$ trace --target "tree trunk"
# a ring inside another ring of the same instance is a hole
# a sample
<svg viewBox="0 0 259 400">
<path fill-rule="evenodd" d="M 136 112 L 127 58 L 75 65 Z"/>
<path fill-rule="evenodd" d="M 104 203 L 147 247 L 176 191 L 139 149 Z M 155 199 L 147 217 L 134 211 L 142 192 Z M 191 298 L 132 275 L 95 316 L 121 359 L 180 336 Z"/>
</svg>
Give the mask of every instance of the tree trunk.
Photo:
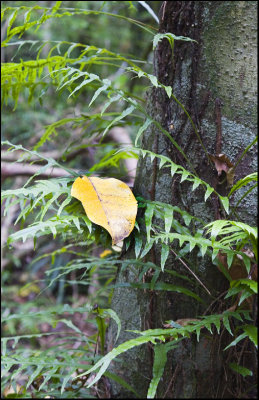
<svg viewBox="0 0 259 400">
<path fill-rule="evenodd" d="M 158 43 L 154 56 L 154 72 L 161 84 L 172 86 L 174 95 L 185 106 L 196 126 L 203 144 L 209 154 L 224 153 L 234 165 L 246 147 L 252 142 L 256 135 L 257 103 L 256 98 L 257 78 L 256 65 L 257 33 L 257 2 L 253 1 L 166 1 L 161 4 L 159 33 L 171 32 L 178 36 L 187 36 L 198 42 L 175 41 L 173 55 L 168 41 L 164 39 Z M 205 301 L 201 304 L 192 298 L 179 293 L 160 291 L 145 291 L 138 289 L 115 288 L 111 308 L 117 312 L 122 322 L 122 332 L 116 345 L 137 336 L 125 330 L 136 329 L 162 328 L 166 320 L 176 320 L 182 318 L 194 318 L 204 313 L 215 298 L 228 288 L 228 282 L 207 257 L 203 259 L 193 250 L 188 264 L 212 293 L 210 297 L 200 284 L 185 286 L 194 291 Z M 230 334 L 225 344 L 225 337 L 214 333 L 213 335 L 202 335 L 198 344 L 195 337 L 183 340 L 178 348 L 168 353 L 168 359 L 163 377 L 158 386 L 157 397 L 174 398 L 236 397 L 232 387 L 237 385 L 225 362 L 224 346 L 231 341 Z M 179 176 L 171 177 L 168 168 L 159 170 L 155 160 L 151 163 L 149 158 L 139 159 L 134 193 L 146 198 L 176 205 L 206 222 L 225 217 L 215 197 L 205 202 L 202 188 L 191 191 L 190 183 L 179 183 Z M 212 185 L 224 196 L 227 192 L 226 183 L 219 184 L 216 169 L 201 145 L 186 115 L 178 104 L 161 89 L 153 88 L 147 93 L 147 112 L 168 131 L 184 151 L 200 178 Z M 111 370 L 122 377 L 135 388 L 141 397 L 146 397 L 152 373 L 153 350 L 151 345 L 141 345 L 119 356 L 121 362 L 113 363 Z M 165 156 L 190 170 L 183 157 L 162 132 L 153 125 L 143 135 L 142 147 Z M 255 195 L 253 191 L 239 205 L 237 211 L 241 221 L 254 225 L 257 204 Z M 256 148 L 252 147 L 235 169 L 235 181 L 256 170 Z M 135 281 L 137 271 L 132 267 L 118 272 L 117 283 Z M 167 261 L 166 268 L 174 270 L 184 275 L 190 276 L 184 266 L 171 255 Z M 130 393 L 112 381 L 112 394 L 114 398 L 133 397 Z M 115 346 L 116 326 L 111 322 L 108 334 L 108 350 Z M 159 280 L 182 285 L 182 281 L 162 272 Z M 160 261 L 159 245 L 148 258 L 159 265 Z M 208 314 L 224 311 L 227 307 L 225 303 L 216 302 L 217 308 L 210 309 Z M 235 204 L 243 193 L 242 189 L 232 200 Z M 134 252 L 128 251 L 125 257 L 134 259 Z M 236 218 L 231 214 L 230 219 Z"/>
</svg>

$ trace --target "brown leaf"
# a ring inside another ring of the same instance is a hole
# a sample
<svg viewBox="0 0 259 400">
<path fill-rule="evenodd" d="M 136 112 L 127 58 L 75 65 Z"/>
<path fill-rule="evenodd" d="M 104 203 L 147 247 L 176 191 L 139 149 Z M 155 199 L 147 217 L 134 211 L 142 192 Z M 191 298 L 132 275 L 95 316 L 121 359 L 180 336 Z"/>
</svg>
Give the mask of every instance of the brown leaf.
<svg viewBox="0 0 259 400">
<path fill-rule="evenodd" d="M 199 319 L 187 318 L 183 319 L 179 319 L 175 321 L 178 324 L 182 326 L 186 326 L 190 323 L 189 322 L 197 321 L 201 321 Z"/>
<path fill-rule="evenodd" d="M 234 166 L 225 154 L 220 154 L 216 155 L 209 155 L 210 159 L 214 162 L 216 168 L 219 176 L 221 175 L 222 171 L 223 171 L 227 174 L 230 168 L 231 168 Z"/>
<path fill-rule="evenodd" d="M 243 260 L 242 256 L 238 254 L 234 256 L 234 257 L 231 265 L 229 269 L 227 262 L 227 258 L 226 254 L 220 251 L 217 256 L 219 260 L 224 266 L 228 271 L 232 280 L 235 280 L 247 278 L 248 276 L 247 270 Z M 251 250 L 247 249 L 248 250 L 242 249 L 243 254 L 244 253 L 251 259 L 252 263 L 255 262 L 254 254 Z M 253 280 L 257 280 L 257 267 L 252 270 L 251 271 L 251 276 Z"/>
<path fill-rule="evenodd" d="M 225 267 L 228 271 L 232 280 L 236 280 L 248 278 L 247 270 L 243 260 L 242 256 L 238 254 L 234 256 L 231 266 L 228 269 L 227 258 L 226 253 L 219 252 L 217 256 L 219 260 Z M 252 310 L 253 305 L 254 295 L 243 301 L 242 306 L 243 308 L 247 308 Z M 257 281 L 257 264 L 253 263 L 252 266 L 250 273 L 252 279 Z M 249 249 L 244 249 L 243 247 L 242 251 L 250 258 L 252 262 L 255 262 L 254 253 Z M 239 299 L 240 299 L 241 293 L 240 293 L 237 298 L 234 305 L 233 304 L 234 309 L 237 307 Z"/>
</svg>

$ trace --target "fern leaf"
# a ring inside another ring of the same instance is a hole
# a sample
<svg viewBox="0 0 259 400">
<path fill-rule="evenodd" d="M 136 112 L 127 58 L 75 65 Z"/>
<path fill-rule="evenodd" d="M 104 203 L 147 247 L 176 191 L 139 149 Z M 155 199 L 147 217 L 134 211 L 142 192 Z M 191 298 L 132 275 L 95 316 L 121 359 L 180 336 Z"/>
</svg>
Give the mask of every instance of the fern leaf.
<svg viewBox="0 0 259 400">
<path fill-rule="evenodd" d="M 92 367 L 87 371 L 81 374 L 77 375 L 76 379 L 77 378 L 93 372 L 100 367 L 100 369 L 94 378 L 88 386 L 87 385 L 88 388 L 95 384 L 101 377 L 109 366 L 111 361 L 120 354 L 132 348 L 148 342 L 151 341 L 149 342 L 155 343 L 156 338 L 161 340 L 161 337 L 151 336 L 141 336 L 123 343 L 116 348 L 115 348 L 105 356 Z"/>
<path fill-rule="evenodd" d="M 205 202 L 207 200 L 214 190 L 214 189 L 207 184 L 206 185 L 207 189 L 206 190 L 204 198 Z"/>
<path fill-rule="evenodd" d="M 29 154 L 30 155 L 35 156 L 39 159 L 41 159 L 47 161 L 48 165 L 51 166 L 56 166 L 66 171 L 72 176 L 76 177 L 79 175 L 73 170 L 68 168 L 63 165 L 63 166 L 59 163 L 55 161 L 55 160 L 51 158 L 45 157 L 35 151 L 32 151 L 25 148 L 21 145 L 15 145 L 11 143 L 8 141 L 2 141 L 1 144 L 4 145 L 10 146 L 11 147 L 7 150 L 10 151 L 22 150 L 24 152 Z M 26 185 L 29 183 L 32 178 L 32 177 L 27 181 Z M 38 173 L 34 175 L 34 176 L 39 174 Z"/>
<path fill-rule="evenodd" d="M 241 179 L 237 182 L 236 183 L 231 189 L 228 195 L 229 198 L 234 192 L 238 190 L 242 187 L 248 184 L 253 181 L 257 181 L 258 180 L 258 176 L 257 172 L 250 174 Z"/>
<path fill-rule="evenodd" d="M 109 130 L 112 125 L 116 124 L 116 123 L 124 118 L 133 112 L 136 107 L 132 105 L 133 106 L 131 106 L 126 109 L 117 117 L 107 126 L 103 133 L 103 136 L 105 136 L 106 132 Z"/>
<path fill-rule="evenodd" d="M 246 337 L 247 337 L 247 334 L 245 333 L 243 333 L 240 335 L 227 346 L 223 349 L 226 350 L 230 347 L 232 346 L 236 346 L 237 343 Z"/>
<path fill-rule="evenodd" d="M 181 182 L 187 180 L 193 183 L 193 190 L 200 185 L 205 186 L 206 190 L 204 198 L 205 202 L 213 192 L 219 197 L 227 213 L 229 209 L 229 200 L 225 197 L 219 195 L 210 185 L 193 174 L 181 166 L 176 164 L 167 157 L 154 153 L 151 151 L 134 147 L 131 149 L 142 154 L 143 158 L 147 155 L 151 158 L 151 162 L 156 157 L 161 160 L 162 163 L 161 167 L 165 168 L 170 167 L 171 169 L 171 177 L 176 173 L 181 175 Z"/>
<path fill-rule="evenodd" d="M 69 98 L 74 95 L 74 93 L 80 90 L 80 89 L 88 84 L 93 81 L 98 80 L 99 82 L 99 77 L 97 75 L 93 74 L 89 74 L 88 79 L 86 79 L 73 90 L 70 94 L 68 98 Z M 76 79 L 78 79 L 82 74 L 77 75 L 75 73 L 74 77 L 76 75 Z M 71 84 L 71 82 L 70 80 L 69 84 Z M 72 80 L 74 78 L 70 79 Z"/>
<path fill-rule="evenodd" d="M 121 93 L 118 93 L 113 96 L 111 97 L 110 98 L 104 105 L 101 112 L 101 115 L 103 115 L 106 109 L 114 102 L 118 101 L 122 97 Z"/>
<path fill-rule="evenodd" d="M 111 85 L 111 81 L 107 79 L 104 79 L 103 81 L 104 85 L 99 88 L 95 93 L 89 104 L 89 108 L 92 104 L 100 94 L 102 92 L 107 90 Z"/>
<path fill-rule="evenodd" d="M 150 241 L 150 239 L 151 225 L 153 216 L 155 207 L 156 206 L 152 204 L 148 204 L 147 207 L 145 214 L 145 221 L 147 236 L 147 243 L 151 242 Z M 142 256 L 143 258 L 143 255 Z"/>
<path fill-rule="evenodd" d="M 166 207 L 164 214 L 164 226 L 165 224 L 164 228 L 166 233 L 169 233 L 172 225 L 173 219 L 173 210 L 171 210 L 167 208 Z"/>
<path fill-rule="evenodd" d="M 202 185 L 202 183 L 201 179 L 197 178 L 194 180 L 194 182 L 192 187 L 192 191 L 194 191 L 201 183 Z"/>
<path fill-rule="evenodd" d="M 225 327 L 232 336 L 233 336 L 233 334 L 230 327 L 228 316 L 227 314 L 223 314 L 223 323 Z"/>
<path fill-rule="evenodd" d="M 247 325 L 243 327 L 242 328 L 249 338 L 254 344 L 257 348 L 258 339 L 257 330 L 257 326 Z"/>
<path fill-rule="evenodd" d="M 154 398 L 155 396 L 158 384 L 163 374 L 165 366 L 167 359 L 168 346 L 165 344 L 156 344 L 154 348 L 154 353 L 153 372 L 153 376 L 148 389 L 147 398 Z"/>
<path fill-rule="evenodd" d="M 67 123 L 72 122 L 76 123 L 80 122 L 84 120 L 84 117 L 77 117 L 73 118 L 65 118 L 55 122 L 54 123 L 47 126 L 45 131 L 38 143 L 34 146 L 33 151 L 37 151 L 40 147 L 44 145 L 46 141 L 50 140 L 50 138 L 52 134 L 56 134 L 56 128 L 60 127 L 67 124 Z"/>
<path fill-rule="evenodd" d="M 164 269 L 165 263 L 168 257 L 169 253 L 169 246 L 166 244 L 162 243 L 161 256 L 161 269 L 163 273 L 164 271 Z"/>
<path fill-rule="evenodd" d="M 177 36 L 169 32 L 167 33 L 159 33 L 154 36 L 153 43 L 153 50 L 155 49 L 160 41 L 165 38 L 169 41 L 170 45 L 174 40 L 187 41 L 196 42 L 195 40 L 188 37 L 182 36 Z"/>
<path fill-rule="evenodd" d="M 142 245 L 142 237 L 138 232 L 137 235 L 136 233 L 134 237 L 135 239 L 135 256 L 137 259 L 141 251 Z"/>
<path fill-rule="evenodd" d="M 253 372 L 247 368 L 241 366 L 235 363 L 230 363 L 229 366 L 232 370 L 240 374 L 244 377 L 248 376 L 252 376 L 253 374 Z"/>
<path fill-rule="evenodd" d="M 227 197 L 224 197 L 219 195 L 219 198 L 224 208 L 226 213 L 229 214 L 229 201 Z"/>
<path fill-rule="evenodd" d="M 7 241 L 8 245 L 16 241 L 21 240 L 24 242 L 30 237 L 35 238 L 52 233 L 54 238 L 55 238 L 58 232 L 64 232 L 64 229 L 71 227 L 71 223 L 72 221 L 80 232 L 79 218 L 74 216 L 68 216 L 60 217 L 53 217 L 48 220 L 44 222 L 36 222 L 27 228 L 21 230 L 10 235 Z"/>
<path fill-rule="evenodd" d="M 136 135 L 135 142 L 135 148 L 137 145 L 137 143 L 141 135 L 149 126 L 153 121 L 152 119 L 147 118 L 144 124 L 141 126 Z"/>
</svg>

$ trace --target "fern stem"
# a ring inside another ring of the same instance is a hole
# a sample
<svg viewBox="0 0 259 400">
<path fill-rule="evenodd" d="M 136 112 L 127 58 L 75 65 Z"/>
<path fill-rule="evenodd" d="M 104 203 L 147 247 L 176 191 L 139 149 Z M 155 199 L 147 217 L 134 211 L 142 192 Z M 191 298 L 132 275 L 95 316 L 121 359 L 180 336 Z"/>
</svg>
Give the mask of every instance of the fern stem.
<svg viewBox="0 0 259 400">
<path fill-rule="evenodd" d="M 252 190 L 258 186 L 256 183 L 255 185 L 254 185 L 248 189 L 245 193 L 238 201 L 233 210 L 233 214 L 235 210 L 236 212 L 236 209 L 240 203 Z"/>
<path fill-rule="evenodd" d="M 252 146 L 257 142 L 258 138 L 258 136 L 256 136 L 256 137 L 252 142 L 252 143 L 247 146 L 237 161 L 233 168 L 234 171 L 238 165 L 241 161 L 242 159 Z"/>
</svg>

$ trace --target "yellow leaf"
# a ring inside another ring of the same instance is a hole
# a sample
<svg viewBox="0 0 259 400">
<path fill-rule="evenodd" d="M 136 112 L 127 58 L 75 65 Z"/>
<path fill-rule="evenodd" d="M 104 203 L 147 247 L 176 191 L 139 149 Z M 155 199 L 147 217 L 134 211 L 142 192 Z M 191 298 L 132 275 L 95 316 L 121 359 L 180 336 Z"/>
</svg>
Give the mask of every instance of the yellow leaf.
<svg viewBox="0 0 259 400">
<path fill-rule="evenodd" d="M 84 175 L 82 178 L 78 177 L 72 185 L 71 195 L 81 201 L 82 204 L 88 217 L 92 222 L 105 228 L 110 234 L 112 238 L 112 244 L 115 244 L 128 236 L 134 228 L 137 211 L 137 202 L 129 187 L 123 182 L 114 178 L 102 178 L 94 177 L 88 178 Z"/>
<path fill-rule="evenodd" d="M 100 258 L 104 258 L 109 255 L 112 254 L 112 251 L 108 249 L 104 250 L 99 256 Z"/>
</svg>

